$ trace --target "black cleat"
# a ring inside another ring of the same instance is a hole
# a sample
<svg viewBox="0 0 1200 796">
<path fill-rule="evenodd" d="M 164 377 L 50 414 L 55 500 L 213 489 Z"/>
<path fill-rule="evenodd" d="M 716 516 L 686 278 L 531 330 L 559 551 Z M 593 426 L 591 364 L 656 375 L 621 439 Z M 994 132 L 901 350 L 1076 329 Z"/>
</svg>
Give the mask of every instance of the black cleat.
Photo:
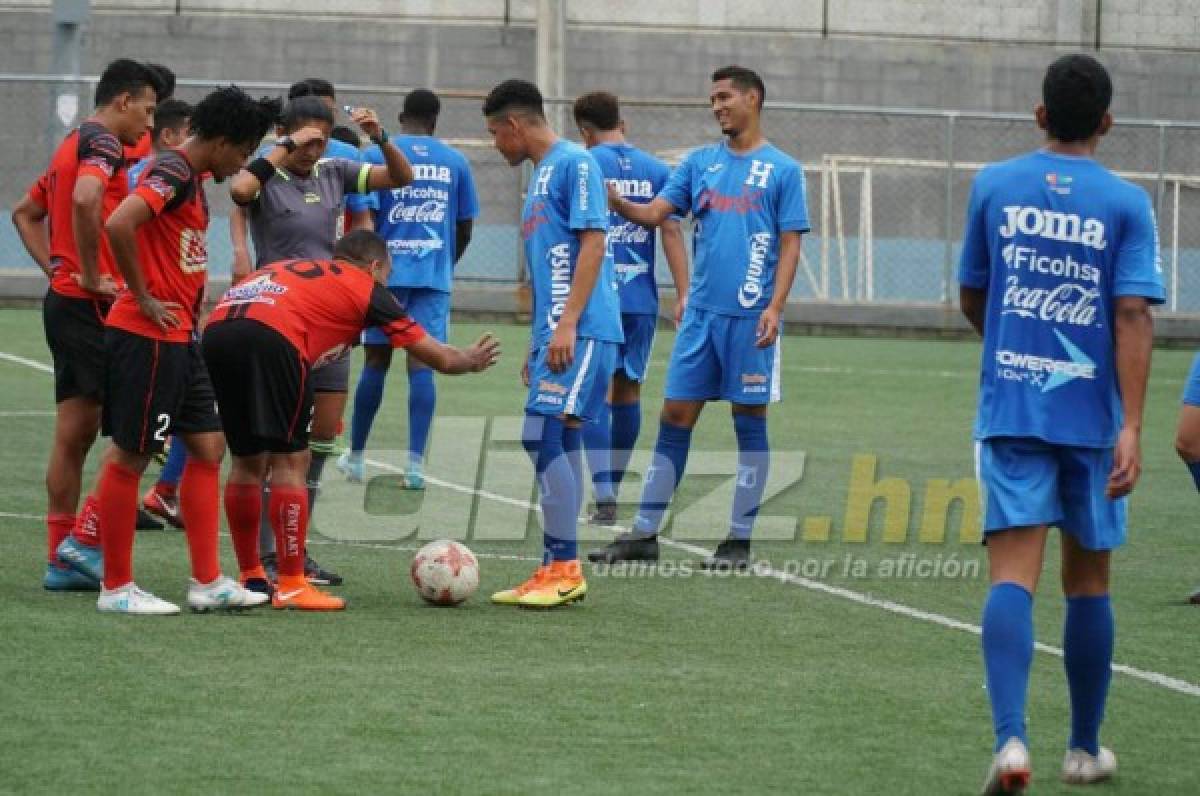
<svg viewBox="0 0 1200 796">
<path fill-rule="evenodd" d="M 139 507 L 138 509 L 135 529 L 141 531 L 148 530 L 163 530 L 164 526 L 156 517 L 148 512 L 143 508 Z"/>
<path fill-rule="evenodd" d="M 703 561 L 702 568 L 706 570 L 719 572 L 742 571 L 748 569 L 751 563 L 750 554 L 750 540 L 726 539 L 720 543 L 712 555 Z"/>
<path fill-rule="evenodd" d="M 616 524 L 617 518 L 617 505 L 615 501 L 596 501 L 594 505 L 594 510 L 587 520 L 590 525 L 605 526 L 612 526 Z"/>
<path fill-rule="evenodd" d="M 323 569 L 313 558 L 306 553 L 304 572 L 305 576 L 309 583 L 317 585 L 340 586 L 343 582 L 343 577 L 333 572 Z"/>
<path fill-rule="evenodd" d="M 248 591 L 265 594 L 269 597 L 273 595 L 275 590 L 271 581 L 265 578 L 259 578 L 255 577 L 246 579 L 242 582 L 242 586 Z"/>
<path fill-rule="evenodd" d="M 269 582 L 274 583 L 278 582 L 278 570 L 277 557 L 276 553 L 266 553 L 260 556 L 260 562 L 266 573 Z"/>
<path fill-rule="evenodd" d="M 657 562 L 659 558 L 659 545 L 656 535 L 636 535 L 632 533 L 618 535 L 610 544 L 598 550 L 590 551 L 587 556 L 589 562 L 611 564 L 623 561 L 638 561 Z"/>
</svg>

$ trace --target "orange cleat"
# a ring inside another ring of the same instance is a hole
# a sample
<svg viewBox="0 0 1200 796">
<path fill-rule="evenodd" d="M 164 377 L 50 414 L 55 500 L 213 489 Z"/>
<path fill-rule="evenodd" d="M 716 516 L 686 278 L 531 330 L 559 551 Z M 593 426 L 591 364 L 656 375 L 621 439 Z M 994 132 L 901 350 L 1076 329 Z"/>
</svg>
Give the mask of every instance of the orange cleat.
<svg viewBox="0 0 1200 796">
<path fill-rule="evenodd" d="M 310 584 L 303 576 L 293 578 L 281 576 L 271 599 L 272 605 L 275 609 L 287 609 L 307 611 L 339 611 L 345 609 L 346 603 L 343 598 L 323 592 Z"/>
<path fill-rule="evenodd" d="M 587 593 L 587 583 L 583 576 L 579 560 L 554 561 L 547 567 L 547 571 L 540 583 L 528 590 L 517 599 L 517 606 L 528 608 L 553 608 L 583 600 Z"/>
<path fill-rule="evenodd" d="M 517 605 L 523 596 L 536 588 L 540 588 L 549 574 L 551 568 L 547 565 L 542 565 L 537 568 L 531 577 L 516 587 L 494 593 L 491 597 L 493 603 L 501 605 Z"/>
</svg>

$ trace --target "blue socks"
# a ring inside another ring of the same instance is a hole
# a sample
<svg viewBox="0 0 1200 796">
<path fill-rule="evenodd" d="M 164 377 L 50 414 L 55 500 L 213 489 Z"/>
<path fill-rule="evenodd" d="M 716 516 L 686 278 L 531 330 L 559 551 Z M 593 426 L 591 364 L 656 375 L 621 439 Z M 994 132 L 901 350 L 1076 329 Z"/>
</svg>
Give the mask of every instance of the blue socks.
<svg viewBox="0 0 1200 796">
<path fill-rule="evenodd" d="M 1064 661 L 1070 693 L 1072 720 L 1069 748 L 1085 749 L 1091 755 L 1098 754 L 1100 725 L 1102 721 L 1111 673 L 1114 639 L 1114 620 L 1109 595 L 1068 597 L 1063 641 Z"/>
<path fill-rule="evenodd" d="M 596 502 L 611 502 L 615 500 L 612 476 L 612 465 L 613 431 L 610 412 L 612 406 L 606 402 L 602 407 L 596 419 L 583 425 L 582 436 L 585 449 L 588 468 L 591 473 Z"/>
<path fill-rule="evenodd" d="M 522 432 L 522 443 L 535 465 L 544 532 L 543 562 L 571 560 L 578 558 L 576 532 L 581 490 L 572 465 L 573 457 L 582 469 L 579 451 L 579 432 L 570 433 L 560 418 L 527 414 Z M 573 452 L 568 456 L 566 446 L 573 446 Z"/>
<path fill-rule="evenodd" d="M 1192 476 L 1197 489 L 1200 490 L 1200 461 L 1196 462 L 1188 462 L 1187 466 Z"/>
<path fill-rule="evenodd" d="M 639 436 L 642 416 L 640 402 L 611 406 L 611 463 L 610 482 L 614 501 L 618 491 Z"/>
<path fill-rule="evenodd" d="M 166 460 L 162 468 L 157 482 L 173 486 L 178 486 L 187 458 L 186 446 L 180 438 L 173 438 Z"/>
<path fill-rule="evenodd" d="M 364 450 L 373 422 L 382 402 L 387 371 L 369 366 L 363 366 L 355 393 L 351 425 L 351 450 L 356 453 Z"/>
<path fill-rule="evenodd" d="M 428 368 L 408 372 L 409 390 L 408 410 L 409 416 L 409 453 L 410 465 L 420 467 L 424 459 L 429 432 L 436 406 L 436 391 L 433 371 Z"/>
<path fill-rule="evenodd" d="M 633 524 L 633 532 L 640 535 L 656 535 L 660 528 L 665 511 L 684 472 L 691 441 L 691 429 L 675 426 L 661 421 L 652 462 L 646 474 L 639 509 Z"/>
<path fill-rule="evenodd" d="M 585 480 L 583 459 L 582 428 L 578 426 L 572 427 L 564 425 L 562 433 L 563 449 L 571 468 L 575 489 L 576 502 L 574 508 L 577 518 L 582 506 Z"/>
<path fill-rule="evenodd" d="M 991 703 L 997 750 L 1009 739 L 1015 736 L 1026 742 L 1025 708 L 1028 683 L 1034 648 L 1033 629 L 1032 595 L 1020 585 L 1008 581 L 991 585 L 984 608 L 982 622 L 982 644 L 988 692 Z"/>
<path fill-rule="evenodd" d="M 730 538 L 748 541 L 759 510 L 768 477 L 770 458 L 766 418 L 742 414 L 734 414 L 733 418 L 738 447 L 737 477 L 731 512 Z"/>
</svg>

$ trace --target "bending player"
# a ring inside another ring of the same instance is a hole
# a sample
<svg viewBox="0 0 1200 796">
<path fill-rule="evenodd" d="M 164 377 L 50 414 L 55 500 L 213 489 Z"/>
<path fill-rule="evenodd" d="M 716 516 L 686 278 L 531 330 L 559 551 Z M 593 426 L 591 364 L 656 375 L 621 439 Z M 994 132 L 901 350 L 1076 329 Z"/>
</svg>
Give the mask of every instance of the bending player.
<svg viewBox="0 0 1200 796">
<path fill-rule="evenodd" d="M 660 226 L 674 214 L 692 213 L 697 225 L 694 269 L 688 300 L 668 367 L 658 438 L 632 531 L 588 556 L 592 561 L 658 560 L 658 536 L 666 508 L 683 475 L 695 425 L 707 401 L 729 400 L 738 446 L 737 476 L 728 536 L 704 565 L 710 568 L 743 568 L 748 565 L 751 533 L 768 477 L 767 405 L 780 398 L 779 340 L 782 313 L 797 270 L 802 234 L 809 230 L 803 173 L 799 164 L 767 141 L 759 125 L 766 89 L 756 72 L 733 65 L 713 72 L 710 103 L 726 141 L 693 150 L 678 166 L 659 195 L 647 204 L 632 203 L 610 186 L 609 199 L 615 212 L 643 226 Z"/>
<path fill-rule="evenodd" d="M 1196 487 L 1200 491 L 1200 353 L 1194 358 L 1184 390 L 1178 423 L 1175 447 L 1178 454 L 1188 468 Z M 1188 599 L 1191 604 L 1200 605 L 1200 587 L 1190 594 Z"/>
<path fill-rule="evenodd" d="M 494 145 L 512 167 L 531 160 L 535 171 L 523 207 L 522 232 L 533 291 L 533 324 L 530 348 L 521 374 L 528 389 L 522 441 L 535 465 L 544 530 L 543 563 L 527 581 L 491 596 L 494 603 L 535 608 L 550 608 L 583 599 L 588 591 L 577 556 L 577 523 L 583 488 L 580 425 L 596 419 L 615 366 L 617 346 L 623 341 L 616 284 L 606 240 L 607 216 L 602 175 L 598 165 L 586 149 L 558 137 L 545 120 L 542 95 L 534 84 L 510 79 L 492 89 L 482 108 Z"/>
<path fill-rule="evenodd" d="M 351 348 L 365 327 L 377 327 L 396 346 L 443 373 L 480 372 L 493 365 L 499 355 L 499 342 L 487 334 L 466 350 L 445 345 L 426 334 L 385 287 L 390 266 L 387 244 L 371 231 L 357 230 L 340 239 L 330 260 L 295 260 L 269 265 L 227 292 L 214 311 L 203 338 L 203 351 L 213 383 L 234 465 L 225 488 L 225 510 L 245 587 L 261 591 L 268 586 L 257 550 L 262 508 L 260 486 L 269 468 L 273 484 L 268 512 L 278 551 L 278 584 L 273 596 L 273 607 L 319 611 L 343 609 L 344 599 L 321 592 L 305 578 L 304 553 L 309 512 L 304 480 L 308 465 L 307 420 L 313 407 L 313 389 L 308 374 L 316 365 Z"/>
<path fill-rule="evenodd" d="M 1138 481 L 1141 468 L 1140 437 L 1154 326 L 1148 305 L 1164 300 L 1152 203 L 1145 191 L 1117 177 L 1093 159 L 1100 139 L 1110 128 L 1112 85 L 1106 69 L 1090 55 L 1067 55 L 1049 65 L 1035 119 L 1047 136 L 1044 149 L 985 168 L 975 179 L 969 199 L 959 275 L 962 312 L 983 337 L 980 394 L 974 433 L 985 508 L 984 525 L 991 584 L 982 616 L 982 647 L 995 736 L 994 755 L 983 793 L 1022 793 L 1031 775 L 1025 719 L 1028 680 L 1034 652 L 1033 605 L 1050 525 L 1061 529 L 1062 587 L 1067 601 L 1063 646 L 1072 722 L 1060 777 L 1073 785 L 1107 780 L 1117 768 L 1114 754 L 1098 743 L 1111 673 L 1114 627 L 1109 591 L 1110 556 L 1126 537 L 1126 498 Z M 1072 311 L 1051 311 L 1051 303 L 1068 296 Z M 1045 261 L 1075 264 L 1062 270 L 1034 267 Z"/>
<path fill-rule="evenodd" d="M 201 179 L 209 173 L 218 181 L 237 173 L 279 112 L 278 101 L 256 101 L 234 86 L 210 92 L 195 108 L 191 121 L 191 134 L 182 146 L 157 158 L 137 188 L 113 213 L 105 225 L 115 258 L 129 288 L 115 303 L 106 320 L 105 352 L 109 362 L 103 424 L 115 447 L 99 478 L 99 507 L 104 555 L 104 587 L 97 602 L 98 610 L 134 614 L 177 614 L 179 607 L 138 588 L 133 580 L 132 557 L 139 479 L 153 453 L 160 451 L 168 435 L 175 435 L 187 446 L 189 455 L 178 492 L 192 568 L 186 603 L 195 611 L 252 606 L 266 602 L 267 596 L 248 591 L 220 573 L 218 555 L 219 470 L 224 448 L 212 387 L 192 331 L 203 299 L 207 275 L 206 234 L 210 215 Z"/>
</svg>

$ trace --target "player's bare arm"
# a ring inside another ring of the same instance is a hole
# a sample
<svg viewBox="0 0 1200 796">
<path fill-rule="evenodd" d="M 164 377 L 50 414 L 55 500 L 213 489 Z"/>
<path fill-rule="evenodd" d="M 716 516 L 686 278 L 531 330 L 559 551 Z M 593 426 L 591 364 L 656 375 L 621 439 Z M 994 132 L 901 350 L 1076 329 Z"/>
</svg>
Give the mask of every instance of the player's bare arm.
<svg viewBox="0 0 1200 796">
<path fill-rule="evenodd" d="M 963 286 L 960 289 L 960 308 L 962 313 L 978 334 L 982 336 L 984 332 L 984 321 L 986 313 L 987 293 L 986 289 Z"/>
<path fill-rule="evenodd" d="M 372 166 L 368 174 L 367 186 L 369 190 L 397 188 L 411 183 L 414 177 L 412 166 L 404 155 L 385 134 L 374 109 L 359 108 L 352 111 L 351 118 L 379 149 L 385 162 L 384 166 Z"/>
<path fill-rule="evenodd" d="M 473 230 L 473 219 L 465 219 L 457 221 L 455 229 L 455 252 L 454 263 L 456 264 L 465 252 L 472 238 Z"/>
<path fill-rule="evenodd" d="M 37 202 L 27 193 L 18 204 L 12 214 L 12 221 L 28 253 L 49 279 L 52 273 L 48 232 L 45 220 L 49 212 Z"/>
<path fill-rule="evenodd" d="M 609 207 L 623 217 L 645 227 L 658 227 L 664 224 L 676 209 L 663 198 L 656 198 L 648 203 L 636 203 L 622 197 L 616 187 L 610 183 L 607 188 Z"/>
<path fill-rule="evenodd" d="M 439 372 L 451 375 L 482 372 L 496 363 L 500 355 L 500 341 L 490 333 L 485 333 L 472 345 L 463 349 L 441 343 L 428 334 L 407 348 L 410 354 Z"/>
<path fill-rule="evenodd" d="M 290 152 L 307 145 L 316 140 L 325 138 L 325 134 L 319 127 L 307 126 L 288 135 L 281 137 L 266 155 L 250 163 L 247 167 L 240 170 L 230 181 L 230 196 L 237 205 L 246 205 L 254 201 L 258 196 L 264 181 L 269 178 L 269 174 L 257 173 L 266 167 L 259 163 L 265 160 L 273 168 L 280 168 Z"/>
<path fill-rule="evenodd" d="M 547 354 L 547 364 L 553 372 L 562 372 L 573 364 L 578 322 L 597 282 L 606 247 L 606 231 L 597 229 L 590 229 L 579 232 L 580 247 L 570 291 L 562 314 L 550 339 Z"/>
<path fill-rule="evenodd" d="M 778 336 L 782 315 L 796 275 L 801 248 L 802 233 L 795 231 L 784 231 L 780 238 L 780 252 L 774 293 L 770 302 L 760 315 L 756 330 L 757 337 L 756 347 L 764 348 L 774 343 Z"/>
<path fill-rule="evenodd" d="M 136 230 L 154 217 L 152 210 L 142 197 L 132 194 L 122 201 L 110 217 L 105 227 L 115 260 L 130 292 L 142 313 L 165 332 L 180 326 L 180 320 L 174 311 L 183 309 L 177 302 L 161 302 L 147 291 L 139 259 L 136 242 Z"/>
<path fill-rule="evenodd" d="M 668 218 L 662 225 L 660 231 L 660 239 L 677 295 L 674 313 L 674 322 L 678 325 L 681 321 L 686 306 L 689 287 L 688 257 L 680 223 L 677 219 Z"/>
<path fill-rule="evenodd" d="M 229 219 L 229 225 L 233 254 L 233 259 L 231 271 L 232 281 L 235 284 L 247 278 L 253 270 L 253 263 L 251 262 L 248 244 L 248 224 L 245 208 L 235 205 L 231 212 Z"/>
<path fill-rule="evenodd" d="M 1129 494 L 1135 486 L 1141 471 L 1140 435 L 1142 426 L 1144 403 L 1151 361 L 1153 337 L 1153 320 L 1147 299 L 1140 297 L 1125 296 L 1117 298 L 1114 313 L 1115 360 L 1124 418 L 1114 452 L 1114 464 L 1106 489 L 1106 495 L 1111 499 Z"/>
<path fill-rule="evenodd" d="M 100 274 L 98 264 L 102 218 L 102 206 L 106 184 L 100 178 L 86 174 L 77 178 L 72 195 L 72 222 L 79 260 L 79 271 L 78 280 L 81 288 L 96 295 L 107 298 L 114 298 L 117 292 L 117 286 L 110 276 Z"/>
</svg>

